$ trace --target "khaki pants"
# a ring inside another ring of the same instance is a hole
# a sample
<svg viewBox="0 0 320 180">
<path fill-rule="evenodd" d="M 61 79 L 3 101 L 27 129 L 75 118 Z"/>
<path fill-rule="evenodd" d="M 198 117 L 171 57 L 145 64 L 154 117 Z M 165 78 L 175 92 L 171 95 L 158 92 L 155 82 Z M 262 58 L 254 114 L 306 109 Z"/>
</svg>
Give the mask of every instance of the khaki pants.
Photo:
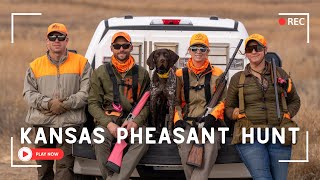
<svg viewBox="0 0 320 180">
<path fill-rule="evenodd" d="M 204 146 L 204 151 L 203 164 L 201 168 L 197 168 L 186 164 L 187 159 L 192 146 L 192 142 L 191 144 L 186 144 L 186 142 L 189 132 L 191 126 L 189 125 L 188 124 L 185 130 L 181 135 L 183 135 L 185 139 L 185 142 L 181 144 L 178 144 L 179 154 L 181 158 L 181 162 L 184 170 L 185 175 L 187 180 L 207 180 L 210 173 L 215 163 L 218 154 L 218 150 L 220 149 L 221 134 L 215 129 L 214 138 L 214 144 L 212 144 L 208 141 L 207 140 Z"/>
<path fill-rule="evenodd" d="M 38 141 L 40 142 L 34 146 L 37 148 L 59 148 L 64 152 L 64 156 L 61 160 L 57 160 L 56 163 L 56 174 L 54 174 L 53 168 L 54 160 L 37 160 L 36 163 L 42 166 L 37 168 L 38 174 L 38 179 L 41 180 L 54 180 L 52 179 L 59 180 L 63 179 L 66 180 L 73 180 L 73 172 L 74 158 L 72 155 L 72 145 L 65 142 L 66 137 L 64 133 L 67 127 L 62 128 L 62 144 L 58 144 L 55 140 L 53 144 L 49 144 L 50 143 L 49 138 L 50 128 L 48 127 L 42 127 L 46 136 L 47 144 L 43 144 L 43 141 Z M 77 126 L 76 127 L 72 127 L 78 131 L 74 134 L 77 138 L 80 133 L 80 131 L 81 127 Z M 38 126 L 35 129 L 36 134 L 40 126 Z M 55 128 L 57 133 L 58 132 L 57 128 Z"/>
<path fill-rule="evenodd" d="M 122 160 L 122 166 L 119 174 L 108 170 L 105 165 L 109 156 L 111 152 L 111 148 L 112 142 L 114 138 L 111 134 L 107 128 L 101 126 L 97 126 L 104 129 L 104 133 L 100 132 L 99 133 L 104 136 L 105 140 L 104 143 L 100 144 L 95 144 L 92 140 L 92 142 L 96 156 L 97 162 L 98 160 L 100 170 L 104 179 L 111 180 L 125 180 L 129 179 L 133 171 L 139 162 L 140 160 L 147 151 L 148 150 L 148 146 L 149 145 L 145 144 L 146 140 L 145 135 L 145 127 L 141 127 L 142 129 L 142 144 L 139 144 L 138 138 L 135 138 L 133 144 L 130 144 L 130 146 L 128 150 L 125 154 Z M 94 138 L 98 139 L 100 138 L 96 137 L 92 134 L 91 138 L 93 139 Z"/>
</svg>

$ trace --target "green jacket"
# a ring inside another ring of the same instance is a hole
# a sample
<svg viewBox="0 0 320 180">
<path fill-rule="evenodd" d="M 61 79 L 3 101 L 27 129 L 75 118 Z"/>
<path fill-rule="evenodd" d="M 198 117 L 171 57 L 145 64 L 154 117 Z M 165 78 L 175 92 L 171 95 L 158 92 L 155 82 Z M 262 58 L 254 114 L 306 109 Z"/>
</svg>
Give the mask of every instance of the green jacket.
<svg viewBox="0 0 320 180">
<path fill-rule="evenodd" d="M 250 120 L 253 125 L 279 126 L 281 122 L 277 120 L 276 112 L 275 95 L 273 84 L 271 78 L 271 64 L 267 62 L 267 68 L 265 76 L 268 82 L 268 87 L 266 91 L 263 91 L 260 84 L 255 76 L 250 73 L 250 68 L 249 63 L 246 67 L 244 71 L 245 77 L 244 86 L 244 100 L 245 114 L 248 120 Z M 227 94 L 226 103 L 226 114 L 228 118 L 232 119 L 232 116 L 234 109 L 239 107 L 239 82 L 240 76 L 242 72 L 237 72 L 231 79 L 228 90 Z M 300 99 L 294 86 L 292 82 L 292 87 L 290 92 L 288 92 L 286 100 L 289 113 L 291 117 L 296 115 L 300 107 Z M 283 117 L 283 107 L 281 101 L 281 93 L 285 90 L 278 85 L 279 95 L 279 103 L 280 107 L 281 117 Z M 282 78 L 285 79 L 289 78 L 289 75 L 281 68 L 277 66 L 277 70 Z"/>
<path fill-rule="evenodd" d="M 111 115 L 106 115 L 105 111 L 112 111 L 113 109 L 112 105 L 113 99 L 113 84 L 106 70 L 106 65 L 102 65 L 94 71 L 90 80 L 90 87 L 88 101 L 90 114 L 94 117 L 97 124 L 107 127 L 108 123 L 112 121 L 115 122 L 118 117 Z M 120 95 L 120 104 L 122 105 L 124 114 L 129 114 L 132 108 L 133 101 L 132 96 L 132 89 L 125 86 L 120 85 L 119 87 Z M 140 99 L 143 94 L 149 89 L 150 81 L 149 75 L 147 71 L 139 65 L 138 72 L 138 94 L 137 98 Z M 146 120 L 149 114 L 149 107 L 148 102 L 141 111 L 140 113 L 133 121 L 137 123 L 139 127 L 146 124 Z M 132 85 L 132 68 L 127 73 L 123 73 L 123 78 L 119 72 L 112 66 L 113 71 L 116 77 L 119 85 L 122 78 L 126 84 Z M 125 117 L 121 116 L 121 120 L 124 120 Z"/>
</svg>

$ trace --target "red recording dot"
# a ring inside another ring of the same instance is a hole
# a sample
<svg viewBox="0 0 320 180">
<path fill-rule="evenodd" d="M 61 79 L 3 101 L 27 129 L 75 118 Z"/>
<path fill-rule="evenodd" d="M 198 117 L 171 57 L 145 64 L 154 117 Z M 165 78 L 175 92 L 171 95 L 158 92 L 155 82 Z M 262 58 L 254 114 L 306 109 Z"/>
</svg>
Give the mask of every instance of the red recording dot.
<svg viewBox="0 0 320 180">
<path fill-rule="evenodd" d="M 280 18 L 278 21 L 280 25 L 284 25 L 286 22 L 287 21 L 283 18 Z"/>
</svg>

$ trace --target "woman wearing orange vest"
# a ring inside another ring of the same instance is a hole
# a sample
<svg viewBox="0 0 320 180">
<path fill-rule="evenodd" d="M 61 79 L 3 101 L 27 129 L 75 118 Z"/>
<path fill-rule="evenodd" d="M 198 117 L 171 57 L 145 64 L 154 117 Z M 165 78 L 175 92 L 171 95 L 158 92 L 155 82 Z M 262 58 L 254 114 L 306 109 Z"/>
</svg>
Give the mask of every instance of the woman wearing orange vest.
<svg viewBox="0 0 320 180">
<path fill-rule="evenodd" d="M 179 127 L 185 129 L 185 130 L 182 134 L 186 140 L 193 124 L 204 122 L 204 126 L 210 134 L 210 129 L 220 127 L 220 121 L 217 119 L 223 119 L 224 102 L 219 104 L 210 112 L 208 116 L 201 117 L 204 113 L 206 106 L 210 100 L 215 90 L 217 79 L 223 72 L 220 68 L 212 66 L 208 58 L 209 50 L 210 52 L 208 37 L 202 33 L 196 33 L 191 37 L 190 44 L 188 51 L 192 57 L 188 61 L 186 67 L 176 71 L 177 79 L 177 89 L 176 93 L 177 97 L 177 102 L 175 108 L 175 113 L 174 120 L 175 128 Z M 204 145 L 204 155 L 201 167 L 195 167 L 187 164 L 188 156 L 193 144 L 188 144 L 185 142 L 178 144 L 179 153 L 186 178 L 187 179 L 200 180 L 208 179 L 208 177 L 216 160 L 220 146 L 220 135 L 216 128 L 214 132 L 214 144 L 206 141 Z M 224 94 L 221 99 L 225 98 Z"/>
</svg>

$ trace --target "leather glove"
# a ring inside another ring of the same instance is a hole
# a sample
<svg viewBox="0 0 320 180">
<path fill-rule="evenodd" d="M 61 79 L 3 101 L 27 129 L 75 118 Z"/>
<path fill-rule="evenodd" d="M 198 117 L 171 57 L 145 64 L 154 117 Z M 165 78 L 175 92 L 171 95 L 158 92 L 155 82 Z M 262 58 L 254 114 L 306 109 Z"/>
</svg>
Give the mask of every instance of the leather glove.
<svg viewBox="0 0 320 180">
<path fill-rule="evenodd" d="M 54 100 L 50 100 L 48 103 L 48 106 L 51 112 L 52 112 L 57 115 L 61 114 L 67 111 L 63 106 L 63 103 L 59 100 L 61 99 L 52 99 Z"/>
<path fill-rule="evenodd" d="M 183 120 L 179 120 L 175 123 L 174 128 L 180 127 L 184 129 L 186 128 L 187 122 Z"/>
<path fill-rule="evenodd" d="M 204 128 L 206 128 L 208 132 L 210 132 L 212 127 L 217 128 L 221 126 L 220 121 L 218 120 L 216 120 L 216 118 L 210 114 L 206 116 L 201 119 L 201 122 L 204 122 Z"/>
</svg>

